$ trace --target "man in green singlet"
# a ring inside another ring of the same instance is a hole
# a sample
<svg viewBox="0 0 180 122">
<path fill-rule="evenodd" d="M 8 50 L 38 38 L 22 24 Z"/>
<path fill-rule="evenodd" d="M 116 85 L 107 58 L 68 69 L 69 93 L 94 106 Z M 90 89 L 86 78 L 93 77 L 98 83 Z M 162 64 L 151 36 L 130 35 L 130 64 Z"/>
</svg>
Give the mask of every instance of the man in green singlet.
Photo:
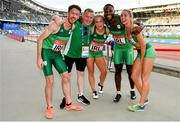
<svg viewBox="0 0 180 122">
<path fill-rule="evenodd" d="M 122 94 L 121 91 L 121 79 L 122 81 L 121 74 L 123 66 L 124 63 L 126 66 L 127 71 L 130 84 L 131 90 L 130 89 L 131 99 L 135 99 L 136 97 L 134 88 L 134 84 L 131 78 L 132 66 L 133 66 L 134 58 L 133 46 L 128 42 L 125 41 L 125 29 L 121 23 L 120 16 L 115 14 L 114 6 L 110 4 L 106 4 L 104 7 L 104 15 L 106 24 L 113 36 L 115 42 L 114 53 L 114 57 L 115 75 L 115 82 L 117 93 L 114 99 L 113 100 L 114 102 L 118 102 L 120 99 Z"/>
<path fill-rule="evenodd" d="M 70 95 L 70 86 L 69 75 L 67 71 L 67 67 L 63 59 L 62 54 L 61 54 L 69 38 L 72 33 L 72 26 L 74 22 L 78 19 L 81 12 L 81 10 L 79 6 L 75 5 L 71 5 L 68 9 L 68 17 L 64 20 L 63 20 L 57 16 L 55 16 L 43 33 L 40 36 L 37 41 L 37 62 L 38 68 L 43 70 L 45 77 L 46 82 L 45 89 L 45 95 L 47 106 L 47 108 L 45 112 L 45 117 L 49 119 L 52 118 L 54 114 L 53 110 L 52 99 L 53 83 L 54 81 L 53 76 L 52 65 L 53 65 L 60 75 L 62 79 L 62 87 L 64 95 L 66 99 L 66 104 L 65 109 L 68 110 L 72 110 L 70 109 L 77 110 L 83 110 L 80 106 L 72 104 L 71 98 Z"/>
</svg>

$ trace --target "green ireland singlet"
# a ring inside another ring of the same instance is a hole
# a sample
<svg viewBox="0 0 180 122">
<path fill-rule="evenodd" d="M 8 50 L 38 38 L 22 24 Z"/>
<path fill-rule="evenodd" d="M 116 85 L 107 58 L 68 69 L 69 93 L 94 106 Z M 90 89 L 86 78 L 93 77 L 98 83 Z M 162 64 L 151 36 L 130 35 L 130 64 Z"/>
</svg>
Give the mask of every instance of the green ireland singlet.
<svg viewBox="0 0 180 122">
<path fill-rule="evenodd" d="M 146 51 L 144 57 L 145 58 L 151 58 L 155 59 L 156 57 L 156 53 L 154 48 L 148 41 L 146 44 Z M 132 39 L 128 39 L 128 40 L 133 46 L 138 47 L 139 47 L 139 43 L 136 36 L 132 36 L 134 37 Z M 141 56 L 141 52 L 140 49 L 137 49 L 138 55 L 137 53 L 137 57 L 139 60 Z"/>
<path fill-rule="evenodd" d="M 56 34 L 52 34 L 50 35 L 45 39 L 44 40 L 42 46 L 42 57 L 44 64 L 43 71 L 45 76 L 53 75 L 52 66 L 53 64 L 55 68 L 60 74 L 65 72 L 67 71 L 67 67 L 63 59 L 61 52 L 64 48 L 65 45 L 68 40 L 71 33 L 71 30 L 65 30 L 64 25 L 61 25 L 60 29 L 59 30 Z"/>
<path fill-rule="evenodd" d="M 106 29 L 104 26 L 105 32 L 101 35 L 100 35 L 96 32 L 96 28 L 95 27 L 94 32 L 91 36 L 91 41 L 90 45 L 89 58 L 98 58 L 103 57 L 103 49 L 104 43 L 106 40 L 108 36 L 106 33 Z"/>
<path fill-rule="evenodd" d="M 86 27 L 85 28 L 81 22 L 77 21 L 76 23 L 75 21 L 75 30 L 74 28 L 73 32 L 69 48 L 67 53 L 66 56 L 73 58 L 81 58 L 82 50 L 82 46 L 88 46 L 90 42 L 87 41 L 90 41 L 90 34 L 91 26 Z M 88 37 L 88 32 L 89 34 L 89 40 Z M 81 32 L 84 31 L 83 33 Z"/>
<path fill-rule="evenodd" d="M 121 64 L 126 63 L 124 64 L 132 65 L 134 61 L 134 57 L 133 46 L 127 41 L 126 40 L 126 34 L 125 29 L 121 24 L 120 17 L 119 15 L 115 15 L 115 23 L 113 23 L 113 25 L 108 22 L 106 22 L 107 26 L 112 34 L 113 36 L 114 42 L 115 40 L 114 55 L 114 64 Z"/>
</svg>

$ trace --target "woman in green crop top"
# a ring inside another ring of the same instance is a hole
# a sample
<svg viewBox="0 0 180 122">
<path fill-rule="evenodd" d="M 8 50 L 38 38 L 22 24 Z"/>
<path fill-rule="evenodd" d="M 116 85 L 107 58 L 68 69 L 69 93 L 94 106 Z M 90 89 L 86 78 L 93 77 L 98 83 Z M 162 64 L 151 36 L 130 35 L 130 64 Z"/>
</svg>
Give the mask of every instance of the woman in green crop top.
<svg viewBox="0 0 180 122">
<path fill-rule="evenodd" d="M 100 72 L 100 77 L 98 85 L 99 90 L 97 91 L 102 94 L 103 92 L 103 87 L 107 72 L 107 68 L 104 56 L 103 55 L 103 47 L 108 36 L 109 32 L 108 28 L 103 24 L 105 23 L 103 17 L 100 15 L 96 15 L 94 19 L 94 25 L 91 31 L 91 39 L 89 49 L 89 58 L 87 59 L 87 63 L 88 73 L 89 81 L 93 94 L 93 98 L 96 99 L 98 98 L 98 95 L 95 86 L 94 68 L 95 63 L 96 64 Z"/>
<path fill-rule="evenodd" d="M 126 9 L 124 9 L 121 14 L 121 20 L 122 22 L 125 26 L 126 32 L 126 36 L 132 45 L 133 45 L 137 48 L 138 52 L 137 58 L 135 60 L 133 66 L 131 78 L 132 78 L 135 84 L 135 85 L 138 90 L 140 95 L 140 99 L 139 103 L 131 106 L 127 106 L 130 111 L 144 111 L 145 107 L 146 104 L 147 106 L 148 100 L 148 96 L 150 87 L 149 80 L 150 74 L 152 71 L 153 66 L 155 57 L 156 57 L 155 49 L 153 48 L 151 44 L 147 43 L 146 42 L 143 37 L 141 33 L 136 34 L 136 29 L 137 25 L 133 24 L 133 15 L 131 11 Z"/>
</svg>

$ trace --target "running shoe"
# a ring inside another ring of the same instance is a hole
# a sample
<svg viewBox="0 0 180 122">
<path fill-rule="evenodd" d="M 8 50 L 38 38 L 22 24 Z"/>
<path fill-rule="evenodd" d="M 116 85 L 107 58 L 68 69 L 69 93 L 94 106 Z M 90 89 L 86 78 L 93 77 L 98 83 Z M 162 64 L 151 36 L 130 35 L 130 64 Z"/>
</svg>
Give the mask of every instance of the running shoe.
<svg viewBox="0 0 180 122">
<path fill-rule="evenodd" d="M 45 113 L 45 117 L 48 119 L 52 119 L 53 117 L 54 112 L 53 111 L 53 107 L 51 106 L 49 107 L 47 107 L 47 109 Z"/>
<path fill-rule="evenodd" d="M 121 94 L 116 94 L 116 97 L 112 100 L 116 103 L 117 101 L 118 103 L 121 97 Z"/>
<path fill-rule="evenodd" d="M 84 109 L 80 106 L 75 104 L 73 104 L 67 105 L 66 103 L 65 108 L 65 109 L 69 111 L 70 110 L 80 111 Z"/>
<path fill-rule="evenodd" d="M 98 91 L 93 91 L 93 97 L 94 99 L 98 99 L 99 98 L 97 92 Z"/>
<path fill-rule="evenodd" d="M 144 111 L 145 107 L 145 106 L 146 105 L 142 106 L 138 104 L 134 104 L 136 105 L 128 106 L 128 110 L 132 111 L 133 112 L 140 111 Z"/>
<path fill-rule="evenodd" d="M 101 95 L 103 92 L 103 86 L 99 84 L 101 83 L 98 83 L 98 84 L 98 91 Z"/>
<path fill-rule="evenodd" d="M 59 104 L 61 110 L 62 109 L 65 107 L 66 103 L 65 97 L 64 96 L 60 105 Z"/>
<path fill-rule="evenodd" d="M 78 98 L 77 101 L 86 105 L 89 105 L 90 103 L 90 101 L 83 95 L 79 96 L 78 94 Z"/>
</svg>

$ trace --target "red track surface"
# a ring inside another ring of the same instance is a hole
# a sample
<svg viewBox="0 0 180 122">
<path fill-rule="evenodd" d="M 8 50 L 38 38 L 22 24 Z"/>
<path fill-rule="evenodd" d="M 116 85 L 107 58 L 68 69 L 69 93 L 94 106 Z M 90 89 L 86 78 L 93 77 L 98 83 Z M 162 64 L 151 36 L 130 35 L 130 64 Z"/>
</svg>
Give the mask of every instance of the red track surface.
<svg viewBox="0 0 180 122">
<path fill-rule="evenodd" d="M 159 58 L 166 59 L 180 61 L 180 45 L 165 44 L 153 44 L 154 48 L 155 47 L 158 59 Z"/>
</svg>

